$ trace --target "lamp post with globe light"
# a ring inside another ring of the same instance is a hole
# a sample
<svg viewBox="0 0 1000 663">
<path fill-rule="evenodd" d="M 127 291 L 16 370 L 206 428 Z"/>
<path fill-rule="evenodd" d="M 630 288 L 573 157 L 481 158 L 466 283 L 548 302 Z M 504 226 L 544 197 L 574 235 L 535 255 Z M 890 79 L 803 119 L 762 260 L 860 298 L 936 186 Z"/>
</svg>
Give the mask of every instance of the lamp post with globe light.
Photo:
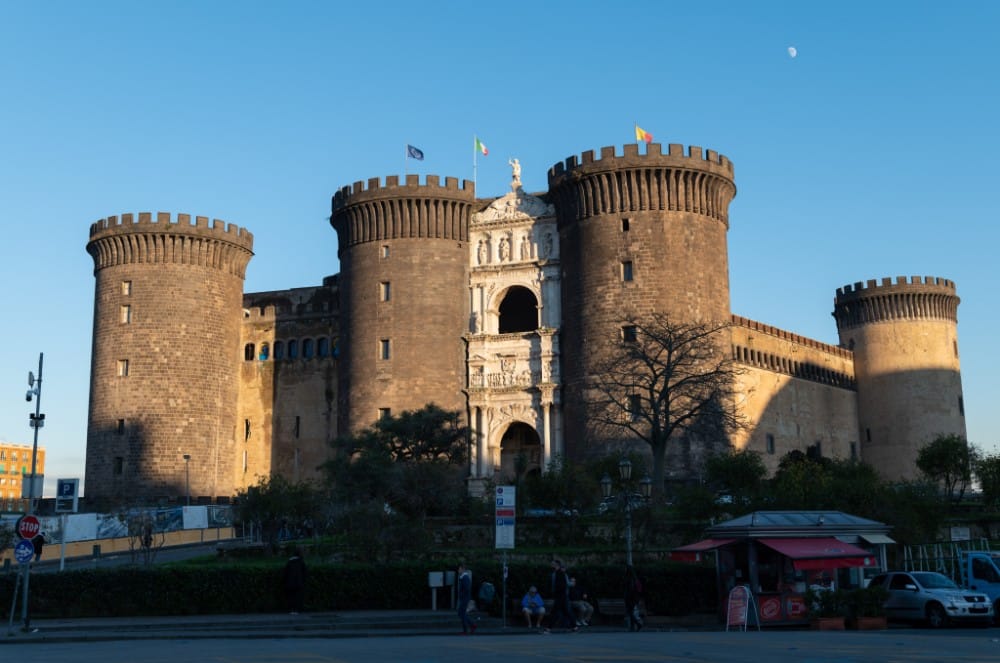
<svg viewBox="0 0 1000 663">
<path fill-rule="evenodd" d="M 627 458 L 623 458 L 618 465 L 620 481 L 620 488 L 618 494 L 613 494 L 613 481 L 606 473 L 600 481 L 602 494 L 605 500 L 613 499 L 625 510 L 626 522 L 625 536 L 626 546 L 626 562 L 630 567 L 632 564 L 632 512 L 634 508 L 643 504 L 648 500 L 651 494 L 652 480 L 647 476 L 638 482 L 640 491 L 638 494 L 634 493 L 631 479 L 632 469 L 632 464 Z"/>
</svg>

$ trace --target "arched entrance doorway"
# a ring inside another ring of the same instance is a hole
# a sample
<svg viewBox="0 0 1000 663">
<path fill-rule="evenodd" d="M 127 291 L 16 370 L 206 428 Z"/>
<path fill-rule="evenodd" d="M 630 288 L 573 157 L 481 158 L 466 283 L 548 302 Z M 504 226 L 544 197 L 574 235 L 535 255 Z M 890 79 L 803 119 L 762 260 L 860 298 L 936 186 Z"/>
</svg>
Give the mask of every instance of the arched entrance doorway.
<svg viewBox="0 0 1000 663">
<path fill-rule="evenodd" d="M 525 476 L 540 473 L 542 469 L 542 448 L 539 436 L 533 427 L 523 422 L 515 422 L 506 431 L 501 440 L 501 465 L 499 469 L 501 477 L 514 479 L 517 475 L 517 470 L 523 467 Z"/>
</svg>

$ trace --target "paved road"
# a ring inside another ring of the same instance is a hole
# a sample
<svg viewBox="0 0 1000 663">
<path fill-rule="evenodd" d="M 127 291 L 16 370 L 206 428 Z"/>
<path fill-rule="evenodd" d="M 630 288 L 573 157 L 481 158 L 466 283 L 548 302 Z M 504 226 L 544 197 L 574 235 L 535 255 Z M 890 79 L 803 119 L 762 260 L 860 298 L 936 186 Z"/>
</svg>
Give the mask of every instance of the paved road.
<svg viewBox="0 0 1000 663">
<path fill-rule="evenodd" d="M 544 663 L 575 661 L 594 663 L 618 661 L 718 662 L 835 663 L 870 661 L 876 662 L 983 661 L 1000 659 L 1000 632 L 996 629 L 959 630 L 938 632 L 893 630 L 878 632 L 822 632 L 800 631 L 734 632 L 657 632 L 632 634 L 625 632 L 540 635 L 524 633 L 475 636 L 443 635 L 404 637 L 364 637 L 340 639 L 299 639 L 293 638 L 136 641 L 9 645 L 1 650 L 5 660 L 37 660 L 62 663 L 107 663 L 141 661 L 145 663 L 209 662 L 214 663 L 349 663 L 353 662 L 418 663 Z"/>
</svg>

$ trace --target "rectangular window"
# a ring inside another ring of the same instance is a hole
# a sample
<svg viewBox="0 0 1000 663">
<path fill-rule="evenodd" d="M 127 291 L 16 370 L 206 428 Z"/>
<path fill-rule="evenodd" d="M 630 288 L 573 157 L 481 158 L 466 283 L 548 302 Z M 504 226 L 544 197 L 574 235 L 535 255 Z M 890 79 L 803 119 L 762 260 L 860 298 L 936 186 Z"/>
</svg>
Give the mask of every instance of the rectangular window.
<svg viewBox="0 0 1000 663">
<path fill-rule="evenodd" d="M 120 308 L 120 322 L 123 324 L 131 324 L 131 305 L 122 305 Z"/>
<path fill-rule="evenodd" d="M 622 218 L 621 224 L 622 226 L 622 231 L 624 232 L 628 232 L 630 228 L 630 219 L 628 218 Z"/>
<path fill-rule="evenodd" d="M 381 258 L 385 259 L 389 257 L 390 255 L 390 249 L 389 245 L 382 245 L 381 248 Z"/>
<path fill-rule="evenodd" d="M 386 302 L 390 301 L 391 295 L 390 282 L 380 282 L 380 297 L 381 301 Z"/>
<path fill-rule="evenodd" d="M 379 346 L 379 355 L 380 359 L 385 360 L 389 360 L 391 355 L 390 343 L 389 339 L 380 339 Z"/>
<path fill-rule="evenodd" d="M 294 434 L 294 438 L 298 439 L 300 435 L 300 416 L 295 416 Z"/>
<path fill-rule="evenodd" d="M 125 419 L 117 419 L 117 435 L 125 435 Z"/>
<path fill-rule="evenodd" d="M 622 340 L 625 342 L 636 342 L 637 338 L 637 329 L 635 325 L 626 325 L 621 328 Z"/>
<path fill-rule="evenodd" d="M 124 469 L 124 458 L 119 456 L 114 458 L 113 465 L 113 474 L 117 476 L 123 475 Z"/>
<path fill-rule="evenodd" d="M 129 375 L 129 359 L 122 359 L 117 361 L 117 375 L 120 377 L 125 377 Z"/>
<path fill-rule="evenodd" d="M 251 423 L 249 419 L 245 419 L 244 424 L 244 430 L 245 442 L 249 439 L 251 435 Z"/>
<path fill-rule="evenodd" d="M 640 395 L 632 394 L 628 396 L 628 402 L 627 404 L 629 416 L 631 421 L 637 421 L 640 417 L 642 407 Z"/>
<path fill-rule="evenodd" d="M 850 451 L 850 456 L 851 460 L 857 460 L 858 456 L 857 449 L 857 443 L 853 441 L 849 443 Z"/>
<path fill-rule="evenodd" d="M 121 294 L 125 296 L 130 296 L 132 291 L 132 281 L 121 281 Z"/>
<path fill-rule="evenodd" d="M 621 266 L 621 274 L 623 282 L 628 282 L 633 281 L 633 265 L 632 261 L 622 261 Z"/>
<path fill-rule="evenodd" d="M 958 404 L 959 412 L 961 416 L 964 416 L 964 400 L 962 396 L 958 396 Z"/>
<path fill-rule="evenodd" d="M 872 438 L 870 428 L 866 428 L 866 442 L 871 442 Z"/>
<path fill-rule="evenodd" d="M 246 450 L 244 450 L 243 453 L 243 472 L 246 473 L 248 469 L 248 454 Z"/>
<path fill-rule="evenodd" d="M 773 455 L 775 452 L 775 438 L 773 434 L 768 433 L 766 436 L 766 450 L 767 454 Z"/>
<path fill-rule="evenodd" d="M 391 408 L 378 408 L 378 419 L 383 420 L 387 419 L 391 417 Z"/>
</svg>

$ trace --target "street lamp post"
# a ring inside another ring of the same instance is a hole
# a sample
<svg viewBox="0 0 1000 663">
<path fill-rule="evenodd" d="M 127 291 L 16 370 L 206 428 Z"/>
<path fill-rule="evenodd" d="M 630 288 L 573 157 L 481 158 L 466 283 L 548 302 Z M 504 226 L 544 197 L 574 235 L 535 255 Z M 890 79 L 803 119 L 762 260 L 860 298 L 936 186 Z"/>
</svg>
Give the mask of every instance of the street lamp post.
<svg viewBox="0 0 1000 663">
<path fill-rule="evenodd" d="M 184 454 L 183 457 L 185 464 L 186 505 L 190 507 L 190 501 L 189 462 L 191 457 L 190 454 Z"/>
<path fill-rule="evenodd" d="M 35 413 L 29 414 L 30 426 L 34 429 L 31 470 L 31 474 L 28 479 L 30 483 L 28 491 L 28 514 L 33 515 L 36 507 L 35 495 L 37 464 L 37 451 L 39 430 L 44 424 L 45 415 L 40 412 L 43 359 L 43 353 L 40 352 L 37 379 L 29 370 L 28 381 L 29 389 L 26 394 L 26 401 L 31 402 L 34 398 L 35 404 Z M 24 631 L 30 630 L 30 618 L 28 612 L 30 571 L 31 562 L 24 564 L 22 619 Z M 23 488 L 23 475 L 22 477 L 22 492 Z"/>
<path fill-rule="evenodd" d="M 633 562 L 632 555 L 632 512 L 635 507 L 649 498 L 651 494 L 652 481 L 647 475 L 639 482 L 640 494 L 636 495 L 632 490 L 631 474 L 632 470 L 632 464 L 627 458 L 623 458 L 618 465 L 621 486 L 618 494 L 613 496 L 612 489 L 612 480 L 606 473 L 600 481 L 603 498 L 608 499 L 614 497 L 619 504 L 624 507 L 626 519 L 625 539 L 626 543 L 626 564 L 631 566 Z"/>
</svg>

